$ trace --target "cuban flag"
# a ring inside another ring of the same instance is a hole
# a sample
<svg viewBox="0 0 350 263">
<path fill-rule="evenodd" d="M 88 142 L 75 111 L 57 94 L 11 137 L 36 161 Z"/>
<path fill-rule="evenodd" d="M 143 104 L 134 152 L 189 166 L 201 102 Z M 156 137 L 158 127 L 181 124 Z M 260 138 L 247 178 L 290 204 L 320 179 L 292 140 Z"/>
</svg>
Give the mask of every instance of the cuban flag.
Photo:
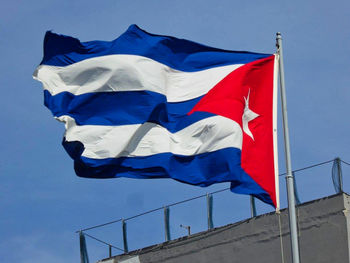
<svg viewBox="0 0 350 263">
<path fill-rule="evenodd" d="M 78 176 L 92 178 L 128 177 L 133 178 L 171 178 L 181 182 L 205 187 L 215 183 L 230 182 L 232 192 L 252 195 L 279 209 L 276 133 L 276 83 L 277 55 L 223 50 L 168 36 L 150 34 L 132 24 L 121 36 L 112 41 L 99 41 L 81 42 L 75 38 L 47 32 L 44 41 L 44 58 L 32 76 L 44 85 L 44 102 L 56 119 L 64 123 L 66 129 L 62 145 L 74 161 L 74 168 Z"/>
</svg>

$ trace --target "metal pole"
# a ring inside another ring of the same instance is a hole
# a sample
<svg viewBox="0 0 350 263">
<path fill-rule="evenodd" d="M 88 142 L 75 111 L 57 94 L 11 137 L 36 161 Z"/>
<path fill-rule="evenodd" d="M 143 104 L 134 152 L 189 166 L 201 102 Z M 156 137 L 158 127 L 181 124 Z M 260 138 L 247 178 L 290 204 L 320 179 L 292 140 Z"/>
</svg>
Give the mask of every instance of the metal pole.
<svg viewBox="0 0 350 263">
<path fill-rule="evenodd" d="M 343 185 L 342 174 L 341 161 L 339 157 L 336 158 L 336 163 L 338 170 L 337 168 L 338 173 L 337 176 L 338 174 L 339 185 L 340 193 L 343 193 Z"/>
<path fill-rule="evenodd" d="M 126 223 L 124 219 L 122 219 L 122 229 L 123 241 L 124 253 L 128 253 L 128 249 L 127 234 L 127 228 Z"/>
<path fill-rule="evenodd" d="M 250 199 L 251 211 L 251 217 L 256 217 L 257 214 L 256 209 L 255 199 L 254 196 L 250 195 Z"/>
<path fill-rule="evenodd" d="M 212 211 L 213 209 L 213 199 L 212 195 L 207 193 L 206 195 L 207 205 L 207 218 L 208 230 L 212 229 L 213 227 Z"/>
<path fill-rule="evenodd" d="M 293 263 L 300 263 L 299 250 L 298 237 L 297 224 L 295 204 L 294 189 L 294 184 L 291 165 L 290 149 L 289 134 L 288 125 L 287 110 L 285 86 L 284 73 L 283 57 L 282 40 L 281 33 L 278 32 L 276 35 L 276 44 L 278 49 L 279 59 L 280 86 L 281 93 L 282 115 L 283 119 L 284 141 L 285 148 L 286 170 L 286 177 L 288 201 L 289 215 L 289 222 L 291 235 L 292 257 Z"/>
<path fill-rule="evenodd" d="M 88 253 L 87 250 L 85 236 L 83 232 L 81 231 L 79 232 L 80 248 L 80 255 L 81 263 L 89 263 Z"/>
<path fill-rule="evenodd" d="M 296 205 L 300 205 L 301 203 L 297 189 L 296 178 L 294 172 L 292 172 L 293 178 L 294 189 L 294 193 L 295 201 Z"/>
<path fill-rule="evenodd" d="M 164 219 L 165 235 L 165 240 L 166 242 L 171 240 L 170 233 L 169 216 L 169 209 L 168 207 L 164 207 Z"/>
<path fill-rule="evenodd" d="M 112 247 L 113 246 L 109 245 L 109 258 L 113 257 L 112 256 Z"/>
</svg>

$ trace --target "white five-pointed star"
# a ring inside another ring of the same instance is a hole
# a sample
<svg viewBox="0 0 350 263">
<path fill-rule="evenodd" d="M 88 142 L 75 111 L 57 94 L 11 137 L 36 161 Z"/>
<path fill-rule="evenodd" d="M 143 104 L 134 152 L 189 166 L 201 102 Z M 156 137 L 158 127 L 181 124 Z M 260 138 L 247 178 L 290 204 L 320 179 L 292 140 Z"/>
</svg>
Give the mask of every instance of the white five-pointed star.
<svg viewBox="0 0 350 263">
<path fill-rule="evenodd" d="M 243 127 L 243 131 L 254 140 L 253 134 L 251 132 L 249 128 L 248 123 L 252 120 L 253 120 L 259 116 L 258 114 L 249 109 L 249 100 L 250 90 L 249 90 L 247 98 L 244 97 L 245 101 L 245 105 L 244 112 L 242 118 Z"/>
</svg>

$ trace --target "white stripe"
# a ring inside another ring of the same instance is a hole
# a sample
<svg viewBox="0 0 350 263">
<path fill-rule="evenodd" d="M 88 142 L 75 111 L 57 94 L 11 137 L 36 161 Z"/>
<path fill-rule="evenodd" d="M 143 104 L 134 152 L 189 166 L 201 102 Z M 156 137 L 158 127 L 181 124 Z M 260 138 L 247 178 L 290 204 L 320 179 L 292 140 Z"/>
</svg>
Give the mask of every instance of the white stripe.
<svg viewBox="0 0 350 263">
<path fill-rule="evenodd" d="M 93 92 L 137 91 L 140 90 L 148 90 L 163 94 L 167 97 L 168 102 L 177 102 L 192 99 L 204 95 L 220 81 L 230 73 L 243 64 L 237 64 L 220 67 L 216 67 L 196 72 L 185 72 L 173 69 L 163 64 L 142 56 L 130 55 L 111 55 L 87 59 L 65 67 L 61 67 L 44 65 L 39 66 L 32 76 L 42 82 L 45 89 L 53 95 L 66 91 L 76 95 Z"/>
<path fill-rule="evenodd" d="M 278 77 L 279 59 L 278 54 L 275 54 L 274 69 L 273 93 L 273 135 L 274 157 L 274 161 L 275 177 L 275 181 L 276 203 L 276 211 L 278 212 L 280 209 L 280 203 L 279 184 L 279 178 L 278 157 L 278 151 L 277 130 L 277 97 L 278 85 L 277 83 Z"/>
<path fill-rule="evenodd" d="M 242 131 L 240 126 L 232 120 L 221 116 L 214 116 L 199 121 L 175 133 L 170 132 L 162 126 L 152 123 L 117 126 L 104 126 L 86 125 L 80 126 L 76 125 L 74 119 L 68 116 L 62 116 L 57 118 L 66 123 L 66 132 L 65 136 L 67 141 L 79 141 L 84 144 L 85 149 L 82 155 L 86 157 L 96 159 L 126 157 L 143 156 L 148 156 L 160 153 L 170 152 L 174 154 L 189 156 L 230 147 L 242 149 Z"/>
</svg>

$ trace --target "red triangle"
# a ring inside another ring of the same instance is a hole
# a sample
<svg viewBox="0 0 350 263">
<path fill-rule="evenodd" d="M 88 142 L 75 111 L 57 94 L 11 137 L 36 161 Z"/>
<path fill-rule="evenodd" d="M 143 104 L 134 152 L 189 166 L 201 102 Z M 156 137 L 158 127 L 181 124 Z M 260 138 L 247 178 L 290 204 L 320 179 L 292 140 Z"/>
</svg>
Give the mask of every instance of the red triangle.
<svg viewBox="0 0 350 263">
<path fill-rule="evenodd" d="M 242 125 L 242 117 L 245 105 L 244 97 L 247 97 L 249 91 L 249 108 L 260 116 L 249 122 L 249 128 L 253 134 L 254 141 L 249 136 L 243 132 L 243 140 L 241 160 L 243 169 L 266 191 L 270 194 L 272 200 L 276 205 L 276 196 L 275 173 L 277 173 L 274 168 L 274 156 L 273 133 L 273 87 L 274 65 L 275 55 L 245 64 L 229 74 L 208 92 L 193 108 L 188 114 L 198 111 L 208 112 L 229 118 Z"/>
</svg>

